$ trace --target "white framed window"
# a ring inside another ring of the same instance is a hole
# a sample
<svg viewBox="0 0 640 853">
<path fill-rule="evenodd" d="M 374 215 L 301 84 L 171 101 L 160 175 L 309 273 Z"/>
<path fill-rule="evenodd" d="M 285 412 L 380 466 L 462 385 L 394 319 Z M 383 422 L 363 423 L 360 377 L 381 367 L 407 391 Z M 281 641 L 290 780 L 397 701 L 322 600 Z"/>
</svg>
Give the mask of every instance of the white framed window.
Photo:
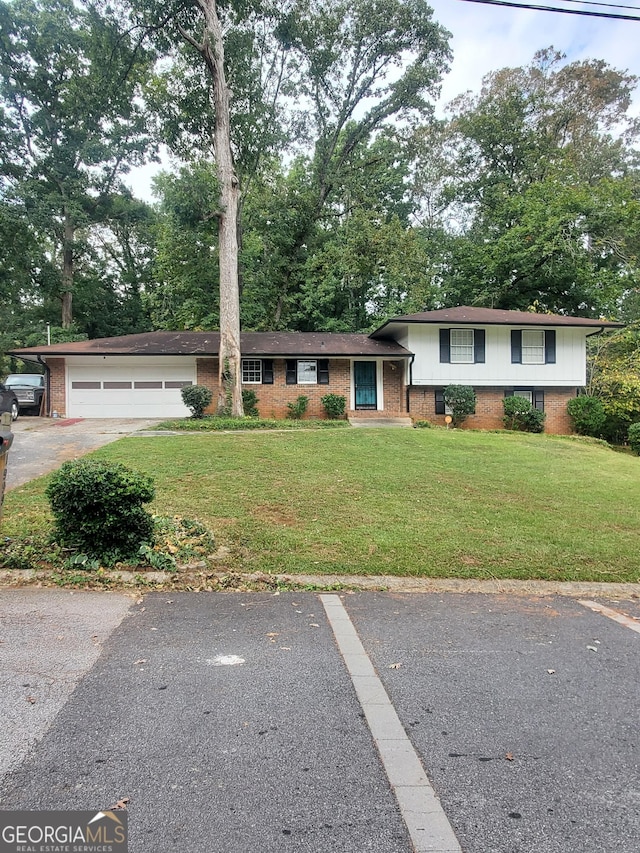
<svg viewBox="0 0 640 853">
<path fill-rule="evenodd" d="M 317 361 L 313 360 L 303 361 L 305 360 L 297 360 L 297 384 L 317 384 Z"/>
<path fill-rule="evenodd" d="M 258 359 L 242 359 L 242 384 L 262 384 L 262 360 Z"/>
<path fill-rule="evenodd" d="M 528 400 L 529 403 L 533 405 L 533 390 L 514 389 L 513 395 L 516 396 L 523 397 Z"/>
<path fill-rule="evenodd" d="M 450 363 L 474 363 L 474 329 L 450 329 Z"/>
<path fill-rule="evenodd" d="M 522 364 L 545 364 L 545 334 L 544 330 L 522 330 Z"/>
</svg>

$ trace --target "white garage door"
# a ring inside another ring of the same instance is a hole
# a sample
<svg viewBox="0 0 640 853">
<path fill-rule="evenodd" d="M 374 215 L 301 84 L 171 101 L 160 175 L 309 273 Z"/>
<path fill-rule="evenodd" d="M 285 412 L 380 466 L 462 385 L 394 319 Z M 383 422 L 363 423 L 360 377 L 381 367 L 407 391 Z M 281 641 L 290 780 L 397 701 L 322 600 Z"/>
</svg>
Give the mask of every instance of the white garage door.
<svg viewBox="0 0 640 853">
<path fill-rule="evenodd" d="M 159 418 L 186 417 L 191 413 L 182 402 L 181 387 L 196 383 L 196 370 L 195 359 L 190 357 L 178 360 L 160 357 L 153 358 L 108 357 L 68 364 L 67 375 L 67 417 L 102 418 L 116 417 L 137 418 Z"/>
</svg>

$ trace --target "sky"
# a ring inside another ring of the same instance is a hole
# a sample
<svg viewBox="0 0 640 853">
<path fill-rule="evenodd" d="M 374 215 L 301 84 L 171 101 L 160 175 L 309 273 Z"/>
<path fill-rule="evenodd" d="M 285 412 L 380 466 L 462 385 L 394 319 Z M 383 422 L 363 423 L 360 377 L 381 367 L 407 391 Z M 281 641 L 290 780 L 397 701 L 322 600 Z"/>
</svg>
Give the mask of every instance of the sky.
<svg viewBox="0 0 640 853">
<path fill-rule="evenodd" d="M 434 19 L 450 32 L 453 55 L 450 71 L 443 79 L 438 113 L 442 114 L 445 104 L 467 90 L 478 92 L 484 75 L 504 67 L 517 67 L 529 64 L 538 49 L 552 47 L 566 55 L 566 62 L 589 59 L 602 59 L 616 69 L 640 76 L 640 22 L 613 20 L 578 15 L 500 7 L 461 0 L 428 0 L 434 11 Z M 151 177 L 161 168 L 156 165 L 133 170 L 127 182 L 138 197 L 152 202 Z M 563 0 L 529 0 L 540 5 L 560 6 Z M 636 93 L 632 110 L 635 115 L 640 115 L 640 87 Z M 640 0 L 617 0 L 628 5 L 637 4 L 640 18 Z M 579 9 L 579 5 L 565 2 L 565 7 Z M 592 11 L 608 11 L 589 6 Z M 627 14 L 636 14 L 622 9 Z"/>
<path fill-rule="evenodd" d="M 483 76 L 491 71 L 506 67 L 517 67 L 528 64 L 537 50 L 552 46 L 567 56 L 567 62 L 588 59 L 602 59 L 617 69 L 640 75 L 640 22 L 613 20 L 578 15 L 500 7 L 461 0 L 430 0 L 435 19 L 452 33 L 451 44 L 454 56 L 450 72 L 444 79 L 442 89 L 442 101 L 447 102 L 457 95 L 467 90 L 478 91 Z M 529 0 L 537 5 L 560 6 L 562 0 Z M 640 91 L 635 98 L 634 112 L 640 115 Z M 640 0 L 617 0 L 628 5 L 637 4 L 640 19 Z M 565 8 L 581 9 L 580 4 L 565 4 Z M 583 7 L 596 11 L 615 11 L 594 7 Z M 626 10 L 620 10 L 627 14 L 637 14 Z"/>
</svg>

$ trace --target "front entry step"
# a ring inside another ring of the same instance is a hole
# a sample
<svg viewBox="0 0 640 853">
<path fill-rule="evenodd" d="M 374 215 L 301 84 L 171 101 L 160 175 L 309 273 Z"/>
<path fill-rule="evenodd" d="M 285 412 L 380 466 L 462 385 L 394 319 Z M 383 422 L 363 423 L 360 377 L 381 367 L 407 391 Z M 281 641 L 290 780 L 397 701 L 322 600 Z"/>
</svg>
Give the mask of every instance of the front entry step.
<svg viewBox="0 0 640 853">
<path fill-rule="evenodd" d="M 350 416 L 348 419 L 351 426 L 356 427 L 412 427 L 413 423 L 411 417 L 369 417 L 363 418 Z"/>
</svg>

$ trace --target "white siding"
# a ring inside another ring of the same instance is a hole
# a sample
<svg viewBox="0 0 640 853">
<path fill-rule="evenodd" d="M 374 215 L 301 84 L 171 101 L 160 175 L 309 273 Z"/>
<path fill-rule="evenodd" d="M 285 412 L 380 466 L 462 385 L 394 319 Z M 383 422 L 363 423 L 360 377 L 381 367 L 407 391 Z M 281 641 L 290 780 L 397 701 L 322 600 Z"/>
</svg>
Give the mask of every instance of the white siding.
<svg viewBox="0 0 640 853">
<path fill-rule="evenodd" d="M 196 359 L 192 356 L 181 357 L 167 356 L 83 356 L 66 358 L 67 367 L 66 374 L 67 416 L 93 418 L 125 417 L 130 418 L 156 418 L 186 417 L 191 413 L 183 404 L 179 387 L 170 387 L 181 383 L 196 384 Z M 131 385 L 129 387 L 113 387 L 114 383 Z"/>
<path fill-rule="evenodd" d="M 458 364 L 440 363 L 439 340 L 439 329 L 458 327 L 430 324 L 411 324 L 408 329 L 407 348 L 416 353 L 411 376 L 414 385 L 444 385 L 457 383 L 475 386 L 497 386 L 532 385 L 548 387 L 583 386 L 586 382 L 586 337 L 592 330 L 586 328 L 564 327 L 548 327 L 556 330 L 556 362 L 552 364 L 525 365 L 511 363 L 511 329 L 525 327 L 493 326 L 474 326 L 485 330 L 485 362 L 477 364 Z"/>
</svg>

